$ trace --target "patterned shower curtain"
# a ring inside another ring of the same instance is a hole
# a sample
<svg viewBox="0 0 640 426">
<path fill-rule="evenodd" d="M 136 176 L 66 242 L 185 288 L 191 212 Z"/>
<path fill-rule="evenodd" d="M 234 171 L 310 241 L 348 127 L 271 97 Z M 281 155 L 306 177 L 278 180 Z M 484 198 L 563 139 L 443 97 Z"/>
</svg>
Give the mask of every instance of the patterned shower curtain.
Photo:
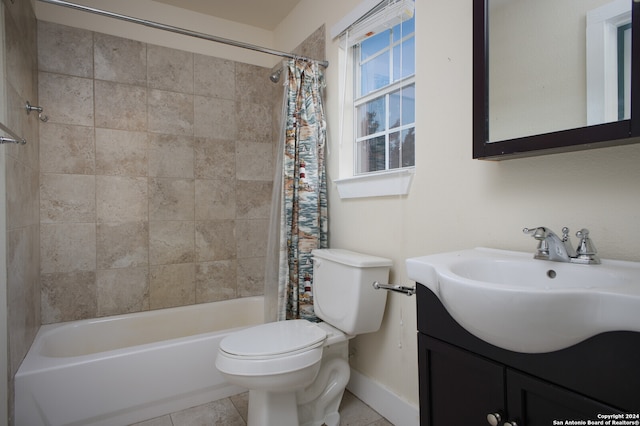
<svg viewBox="0 0 640 426">
<path fill-rule="evenodd" d="M 313 267 L 311 259 L 311 250 L 328 247 L 327 194 L 325 163 L 326 121 L 323 108 L 322 93 L 324 80 L 317 64 L 298 60 L 290 60 L 288 64 L 288 78 L 285 95 L 286 111 L 284 139 L 284 149 L 281 153 L 283 169 L 280 232 L 280 250 L 279 299 L 278 320 L 302 318 L 317 321 L 313 309 Z"/>
</svg>

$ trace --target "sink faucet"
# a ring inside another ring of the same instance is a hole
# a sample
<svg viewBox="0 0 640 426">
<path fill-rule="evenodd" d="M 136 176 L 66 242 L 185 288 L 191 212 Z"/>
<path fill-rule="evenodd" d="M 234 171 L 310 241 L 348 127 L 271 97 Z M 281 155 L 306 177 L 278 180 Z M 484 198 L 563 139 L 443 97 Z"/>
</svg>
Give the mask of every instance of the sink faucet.
<svg viewBox="0 0 640 426">
<path fill-rule="evenodd" d="M 589 231 L 586 229 L 579 230 L 576 235 L 580 240 L 576 250 L 572 246 L 569 235 L 569 230 L 566 226 L 562 230 L 562 239 L 547 227 L 537 227 L 535 228 L 524 228 L 523 232 L 530 235 L 539 242 L 534 258 L 537 259 L 564 262 L 587 264 L 599 264 L 600 260 L 596 254 L 597 252 L 589 236 Z"/>
</svg>

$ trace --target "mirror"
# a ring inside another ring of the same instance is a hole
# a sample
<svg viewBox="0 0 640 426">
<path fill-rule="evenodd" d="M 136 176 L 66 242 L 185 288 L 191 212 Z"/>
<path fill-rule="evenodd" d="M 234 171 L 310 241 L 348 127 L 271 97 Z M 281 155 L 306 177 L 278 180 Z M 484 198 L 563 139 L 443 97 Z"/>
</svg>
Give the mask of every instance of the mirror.
<svg viewBox="0 0 640 426">
<path fill-rule="evenodd" d="M 473 158 L 502 159 L 637 142 L 639 114 L 634 118 L 631 112 L 631 105 L 640 84 L 640 75 L 631 73 L 631 69 L 639 69 L 640 30 L 634 29 L 640 25 L 638 0 L 474 0 L 474 129 Z"/>
</svg>

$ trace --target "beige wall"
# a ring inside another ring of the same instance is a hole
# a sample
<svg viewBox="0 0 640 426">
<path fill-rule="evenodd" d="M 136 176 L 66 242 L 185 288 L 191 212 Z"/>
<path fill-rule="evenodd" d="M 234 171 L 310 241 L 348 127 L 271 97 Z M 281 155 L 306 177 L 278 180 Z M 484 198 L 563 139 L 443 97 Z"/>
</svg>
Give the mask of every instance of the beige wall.
<svg viewBox="0 0 640 426">
<path fill-rule="evenodd" d="M 416 0 L 417 91 L 416 172 L 410 194 L 406 197 L 350 200 L 339 200 L 334 186 L 330 185 L 330 245 L 389 257 L 394 260 L 393 281 L 400 283 L 408 283 L 403 263 L 406 258 L 438 252 L 484 246 L 533 252 L 536 243 L 521 233 L 522 227 L 544 225 L 556 230 L 568 225 L 574 232 L 582 227 L 588 227 L 602 257 L 640 261 L 640 244 L 636 236 L 640 230 L 640 145 L 604 149 L 498 162 L 472 160 L 472 1 Z M 415 336 L 415 299 L 391 293 L 382 328 L 378 333 L 357 337 L 352 345 L 352 366 L 367 376 L 372 378 L 417 405 L 417 362 Z M 342 177 L 339 172 L 342 150 L 338 143 L 339 70 L 339 50 L 337 40 L 327 40 L 327 58 L 329 62 L 327 104 L 330 146 L 328 172 L 331 179 Z M 343 1 L 329 7 L 313 0 L 302 0 L 291 20 L 308 12 L 310 28 L 322 21 L 330 29 L 340 18 L 358 4 L 359 0 Z M 276 31 L 278 47 L 287 48 L 287 40 L 302 37 L 304 24 L 286 21 Z"/>
</svg>

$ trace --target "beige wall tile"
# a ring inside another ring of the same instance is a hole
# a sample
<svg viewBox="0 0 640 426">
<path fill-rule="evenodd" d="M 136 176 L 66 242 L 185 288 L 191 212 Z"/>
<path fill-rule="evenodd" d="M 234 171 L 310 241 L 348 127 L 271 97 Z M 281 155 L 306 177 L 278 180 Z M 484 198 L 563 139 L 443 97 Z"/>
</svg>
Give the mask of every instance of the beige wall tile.
<svg viewBox="0 0 640 426">
<path fill-rule="evenodd" d="M 38 172 L 28 165 L 19 161 L 12 157 L 7 156 L 5 163 L 5 172 L 9 178 L 6 179 L 6 225 L 8 230 L 14 229 L 27 226 L 31 226 L 39 222 L 39 179 Z"/>
<path fill-rule="evenodd" d="M 149 163 L 148 156 L 149 145 L 148 140 L 148 134 L 145 132 L 141 132 L 96 128 L 95 133 L 96 169 L 96 174 L 105 175 L 138 176 L 147 176 Z"/>
<path fill-rule="evenodd" d="M 259 181 L 273 181 L 275 174 L 273 143 L 238 142 L 236 145 L 236 156 L 239 165 L 237 168 L 236 176 L 238 180 Z"/>
<path fill-rule="evenodd" d="M 236 140 L 237 132 L 236 126 L 237 118 L 235 114 L 235 102 L 231 100 L 214 98 L 201 96 L 195 96 L 194 103 L 195 112 L 194 121 L 194 133 L 196 137 L 213 137 L 221 139 Z"/>
<path fill-rule="evenodd" d="M 238 181 L 236 185 L 237 199 L 237 219 L 268 219 L 270 215 L 270 210 L 273 182 L 253 181 Z"/>
<path fill-rule="evenodd" d="M 267 105 L 271 110 L 274 106 L 275 93 L 282 90 L 282 84 L 274 84 L 268 79 L 272 71 L 269 69 L 253 65 L 238 63 L 236 66 L 236 73 L 235 82 L 236 90 L 236 101 L 249 101 L 255 103 Z"/>
<path fill-rule="evenodd" d="M 273 143 L 272 129 L 273 107 L 267 104 L 263 104 L 245 101 L 238 101 L 236 104 L 237 130 L 237 138 L 244 141 L 259 142 L 269 144 Z"/>
<path fill-rule="evenodd" d="M 110 222 L 136 222 L 148 220 L 148 191 L 147 178 L 112 176 L 96 176 L 96 199 L 97 220 L 99 223 Z"/>
<path fill-rule="evenodd" d="M 94 93 L 93 80 L 90 79 L 50 73 L 39 72 L 39 101 L 40 105 L 46 112 L 50 123 L 54 123 L 69 124 L 87 126 L 93 126 L 94 122 Z"/>
<path fill-rule="evenodd" d="M 89 78 L 93 78 L 93 33 L 90 31 L 38 20 L 38 66 L 41 71 L 57 73 Z"/>
<path fill-rule="evenodd" d="M 96 33 L 94 37 L 94 56 L 95 78 L 101 80 L 106 80 L 121 83 L 126 83 L 146 87 L 147 81 L 146 68 L 147 70 L 147 47 L 145 43 L 132 40 L 99 33 Z"/>
<path fill-rule="evenodd" d="M 94 131 L 92 127 L 57 124 L 53 123 L 40 123 L 40 171 L 44 173 L 95 174 L 95 148 Z"/>
<path fill-rule="evenodd" d="M 195 174 L 197 178 L 204 179 L 229 179 L 236 176 L 236 145 L 234 141 L 230 140 L 203 138 L 196 138 L 195 143 Z M 241 168 L 246 167 L 245 159 L 241 157 L 237 159 Z"/>
<path fill-rule="evenodd" d="M 193 135 L 194 129 L 194 108 L 193 95 L 188 94 L 157 90 L 149 90 L 148 99 L 148 109 L 149 131 L 159 133 L 178 135 Z"/>
<path fill-rule="evenodd" d="M 189 52 L 153 45 L 149 45 L 147 49 L 148 61 L 147 75 L 149 88 L 185 93 L 193 94 L 194 84 L 194 63 L 193 54 Z"/>
<path fill-rule="evenodd" d="M 237 220 L 236 223 L 237 247 L 237 256 L 239 259 L 244 258 L 251 258 L 264 256 L 266 252 L 266 245 L 268 234 L 269 219 L 258 219 L 256 220 Z"/>
<path fill-rule="evenodd" d="M 81 271 L 73 272 L 44 273 L 41 278 L 42 282 L 41 307 L 42 323 L 46 324 L 90 318 L 95 318 L 97 314 L 97 304 L 95 271 Z"/>
<path fill-rule="evenodd" d="M 252 258 L 238 259 L 237 284 L 237 291 L 238 297 L 246 297 L 260 295 L 264 294 L 264 283 L 265 257 L 258 257 L 256 258 Z"/>
<path fill-rule="evenodd" d="M 149 260 L 151 265 L 191 263 L 195 261 L 195 223 L 187 221 L 151 221 L 149 225 Z"/>
<path fill-rule="evenodd" d="M 221 220 L 219 221 L 197 221 L 195 227 L 196 261 L 201 262 L 220 260 L 235 259 L 236 255 L 236 245 L 235 220 Z"/>
<path fill-rule="evenodd" d="M 12 19 L 5 19 L 3 23 L 4 36 L 3 63 L 5 67 L 4 77 L 10 86 L 23 96 L 28 96 L 28 99 L 34 99 L 37 94 L 37 89 L 36 81 L 33 77 L 36 66 L 37 58 L 25 47 L 27 42 L 24 38 L 25 34 L 24 28 L 19 27 L 23 22 L 16 24 Z M 23 107 L 25 98 L 21 103 Z"/>
<path fill-rule="evenodd" d="M 96 271 L 96 226 L 92 223 L 56 223 L 48 224 L 40 225 L 41 233 L 41 273 L 88 271 Z"/>
<path fill-rule="evenodd" d="M 149 309 L 149 285 L 148 268 L 129 268 L 105 270 L 98 270 L 96 274 L 97 300 L 97 316 L 117 315 L 127 313 L 144 311 Z"/>
<path fill-rule="evenodd" d="M 142 131 L 147 130 L 147 90 L 143 87 L 122 84 L 96 80 L 95 85 L 95 126 L 105 128 Z"/>
<path fill-rule="evenodd" d="M 195 209 L 195 216 L 196 220 L 212 220 L 235 219 L 236 215 L 236 197 L 235 180 L 231 179 L 215 180 L 205 180 L 197 179 L 195 182 L 195 198 L 196 202 Z"/>
<path fill-rule="evenodd" d="M 41 175 L 40 190 L 40 219 L 42 223 L 78 222 L 96 222 L 96 191 L 95 176 L 66 174 L 52 174 L 46 173 Z"/>
<path fill-rule="evenodd" d="M 235 100 L 235 73 L 236 63 L 228 60 L 197 54 L 194 57 L 194 92 L 203 96 Z"/>
<path fill-rule="evenodd" d="M 196 282 L 196 303 L 203 303 L 231 299 L 237 297 L 237 262 L 234 260 L 223 260 L 211 262 L 196 263 L 196 274 L 195 278 Z"/>
<path fill-rule="evenodd" d="M 155 309 L 187 305 L 195 303 L 195 265 L 191 263 L 187 264 L 180 264 L 152 266 L 150 269 L 150 309 Z"/>
<path fill-rule="evenodd" d="M 97 224 L 97 269 L 126 268 L 145 266 L 149 264 L 149 231 L 147 222 L 125 222 L 123 223 L 101 223 Z"/>
<path fill-rule="evenodd" d="M 194 178 L 194 141 L 192 136 L 167 135 L 159 134 L 151 134 L 149 157 L 149 176 L 154 177 Z"/>
<path fill-rule="evenodd" d="M 188 179 L 158 178 L 154 178 L 149 180 L 149 216 L 150 220 L 194 220 L 194 179 Z"/>
</svg>

